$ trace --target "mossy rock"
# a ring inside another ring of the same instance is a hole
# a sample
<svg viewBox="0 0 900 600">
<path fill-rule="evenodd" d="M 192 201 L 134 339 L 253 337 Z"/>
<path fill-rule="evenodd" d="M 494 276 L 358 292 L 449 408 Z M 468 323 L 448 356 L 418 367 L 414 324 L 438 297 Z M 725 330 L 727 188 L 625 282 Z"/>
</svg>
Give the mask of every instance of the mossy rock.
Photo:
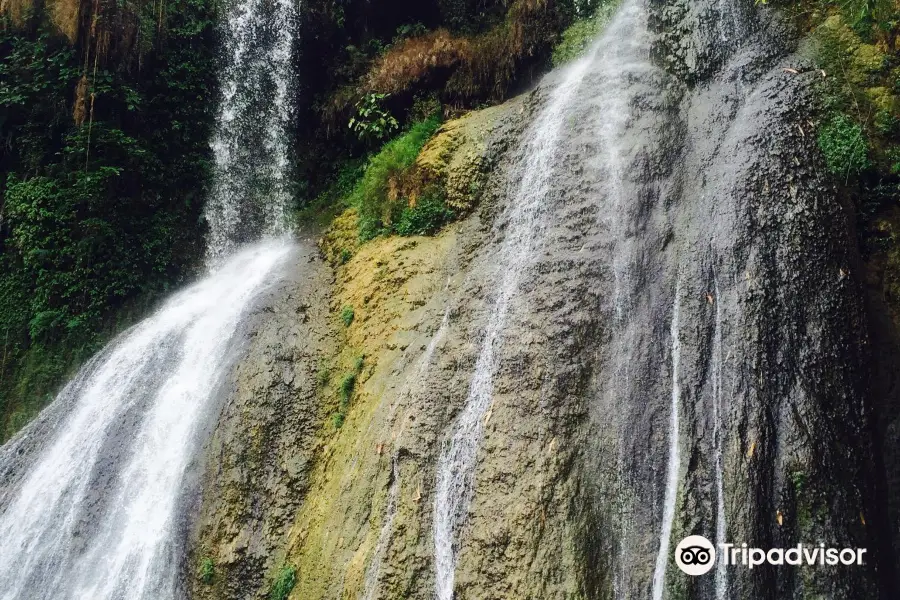
<svg viewBox="0 0 900 600">
<path fill-rule="evenodd" d="M 491 167 L 490 139 L 499 124 L 501 117 L 510 107 L 506 104 L 468 113 L 460 118 L 446 122 L 425 146 L 416 160 L 416 167 L 420 174 L 419 180 L 425 184 L 438 182 L 443 185 L 447 204 L 458 212 L 467 213 L 477 203 Z"/>
<path fill-rule="evenodd" d="M 359 245 L 358 224 L 359 218 L 356 209 L 352 208 L 346 210 L 335 218 L 318 244 L 328 262 L 334 266 L 346 263 L 355 253 Z"/>
<path fill-rule="evenodd" d="M 860 38 L 840 15 L 832 15 L 826 19 L 818 29 L 817 34 L 821 43 L 822 58 L 834 69 L 837 64 L 843 65 L 849 59 L 844 68 L 846 78 L 853 84 L 864 86 L 871 77 L 884 69 L 888 63 L 886 54 L 875 45 L 863 43 Z"/>
<path fill-rule="evenodd" d="M 853 67 L 862 73 L 869 74 L 877 73 L 883 69 L 887 63 L 887 57 L 877 46 L 869 44 L 859 44 L 853 54 Z"/>
<path fill-rule="evenodd" d="M 896 113 L 898 106 L 897 97 L 891 93 L 891 90 L 885 87 L 872 87 L 866 89 L 865 93 L 872 105 L 878 110 Z"/>
</svg>

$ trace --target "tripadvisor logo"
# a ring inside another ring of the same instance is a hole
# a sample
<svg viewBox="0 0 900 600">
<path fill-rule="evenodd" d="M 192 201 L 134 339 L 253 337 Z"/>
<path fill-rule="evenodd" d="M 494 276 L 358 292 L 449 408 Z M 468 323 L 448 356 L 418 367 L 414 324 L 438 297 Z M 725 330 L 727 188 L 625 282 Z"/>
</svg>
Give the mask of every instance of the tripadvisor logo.
<svg viewBox="0 0 900 600">
<path fill-rule="evenodd" d="M 703 536 L 693 535 L 685 538 L 676 546 L 675 557 L 676 563 L 681 570 L 687 574 L 693 576 L 698 576 L 706 573 L 711 570 L 716 560 L 716 551 L 712 543 Z"/>
<path fill-rule="evenodd" d="M 719 544 L 720 557 L 713 544 L 703 536 L 693 535 L 683 539 L 675 549 L 675 562 L 684 573 L 693 576 L 702 575 L 710 571 L 718 559 L 728 566 L 743 565 L 750 569 L 765 564 L 778 566 L 785 565 L 797 566 L 804 565 L 814 566 L 863 565 L 863 557 L 867 550 L 863 548 L 826 548 L 824 542 L 817 545 L 806 545 L 801 543 L 788 549 L 774 548 L 767 550 L 750 547 L 746 544 L 737 545 L 729 543 Z"/>
</svg>

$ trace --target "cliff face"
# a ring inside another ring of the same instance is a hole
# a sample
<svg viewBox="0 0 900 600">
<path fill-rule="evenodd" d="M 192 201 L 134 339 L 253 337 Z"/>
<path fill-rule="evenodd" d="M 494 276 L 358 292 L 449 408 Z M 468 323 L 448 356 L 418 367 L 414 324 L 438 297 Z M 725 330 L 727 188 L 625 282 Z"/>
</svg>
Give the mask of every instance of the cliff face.
<svg viewBox="0 0 900 600">
<path fill-rule="evenodd" d="M 317 397 L 317 372 L 335 351 L 337 335 L 330 329 L 331 271 L 321 259 L 314 240 L 301 237 L 298 251 L 293 255 L 289 275 L 269 292 L 248 322 L 247 337 L 241 344 L 243 357 L 223 387 L 224 402 L 221 415 L 202 454 L 202 495 L 198 498 L 197 515 L 192 528 L 193 549 L 184 573 L 195 598 L 251 598 L 268 574 L 279 568 L 289 526 L 306 493 L 318 447 L 317 433 L 326 414 Z M 196 577 L 203 563 L 214 565 L 215 575 L 204 582 Z"/>
<path fill-rule="evenodd" d="M 734 597 L 889 598 L 892 562 L 879 489 L 878 446 L 873 445 L 870 354 L 859 261 L 851 231 L 853 211 L 825 173 L 812 131 L 811 86 L 817 72 L 787 44 L 781 25 L 740 2 L 652 2 L 649 11 L 627 1 L 589 61 L 550 74 L 533 92 L 444 129 L 419 158 L 475 211 L 434 238 L 383 237 L 359 246 L 353 211 L 339 217 L 319 245 L 332 266 L 312 269 L 321 287 L 285 296 L 236 373 L 231 399 L 211 444 L 195 559 L 209 556 L 222 570 L 222 580 L 194 586 L 199 597 L 261 598 L 282 563 L 297 567 L 292 598 L 432 598 L 448 581 L 439 555 L 445 542 L 451 558 L 450 587 L 458 600 L 509 598 L 718 597 L 722 586 Z M 694 580 L 680 573 L 669 560 L 672 547 L 689 533 L 767 548 L 817 543 L 869 548 L 869 568 L 732 569 Z M 445 501 L 458 491 L 459 502 L 450 508 L 449 542 L 439 536 Z M 460 171 L 479 182 L 468 199 L 459 189 Z"/>
</svg>

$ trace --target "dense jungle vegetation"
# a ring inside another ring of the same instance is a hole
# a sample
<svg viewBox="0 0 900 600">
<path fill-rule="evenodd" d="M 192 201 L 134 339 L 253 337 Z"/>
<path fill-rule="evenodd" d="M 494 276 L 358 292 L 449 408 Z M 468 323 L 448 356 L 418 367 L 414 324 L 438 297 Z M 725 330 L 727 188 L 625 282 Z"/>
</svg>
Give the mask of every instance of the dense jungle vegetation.
<svg viewBox="0 0 900 600">
<path fill-rule="evenodd" d="M 19 0 L 6 4 L 0 34 L 0 442 L 10 436 L 49 400 L 67 376 L 106 340 L 200 268 L 204 233 L 202 212 L 211 164 L 209 145 L 216 105 L 217 3 L 212 0 L 140 0 L 135 3 L 69 0 L 35 4 Z M 431 234 L 458 214 L 444 203 L 439 188 L 417 180 L 410 168 L 419 151 L 444 119 L 500 101 L 523 90 L 543 72 L 580 54 L 617 4 L 612 0 L 440 0 L 406 1 L 313 0 L 304 5 L 297 35 L 298 115 L 296 135 L 297 219 L 324 222 L 348 206 L 357 208 L 361 240 L 384 234 Z M 856 201 L 863 251 L 873 266 L 873 277 L 894 306 L 900 306 L 900 61 L 897 50 L 900 5 L 890 0 L 802 1 L 769 0 L 810 36 L 810 63 L 820 70 L 820 117 L 807 131 L 817 137 L 829 170 Z"/>
</svg>

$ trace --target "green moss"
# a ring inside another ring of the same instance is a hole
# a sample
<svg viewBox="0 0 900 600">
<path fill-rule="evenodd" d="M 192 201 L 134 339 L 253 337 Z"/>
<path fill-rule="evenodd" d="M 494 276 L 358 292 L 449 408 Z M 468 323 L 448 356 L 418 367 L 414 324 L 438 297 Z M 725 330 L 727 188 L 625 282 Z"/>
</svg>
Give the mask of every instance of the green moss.
<svg viewBox="0 0 900 600">
<path fill-rule="evenodd" d="M 316 377 L 317 379 L 317 384 L 319 389 L 323 389 L 327 386 L 330 381 L 331 377 L 331 370 L 327 364 L 321 364 L 318 369 Z"/>
<path fill-rule="evenodd" d="M 827 168 L 832 174 L 842 176 L 855 175 L 870 167 L 869 148 L 861 127 L 850 118 L 842 114 L 836 114 L 820 129 L 818 137 L 818 145 L 825 159 Z"/>
<path fill-rule="evenodd" d="M 344 423 L 357 382 L 365 363 L 365 357 L 361 355 L 354 360 L 352 370 L 342 378 L 338 387 L 338 392 L 340 401 L 338 411 L 332 415 L 332 424 L 338 430 Z"/>
<path fill-rule="evenodd" d="M 361 240 L 369 240 L 380 234 L 389 232 L 404 208 L 404 203 L 399 195 L 400 179 L 405 171 L 411 167 L 425 143 L 436 131 L 441 122 L 437 116 L 411 126 L 411 129 L 388 143 L 374 156 L 370 160 L 363 176 L 350 195 L 350 204 L 356 207 L 359 215 L 359 234 Z"/>
<path fill-rule="evenodd" d="M 281 568 L 272 584 L 269 595 L 269 600 L 287 600 L 296 583 L 297 577 L 297 571 L 295 567 L 290 565 L 286 565 Z"/>
<path fill-rule="evenodd" d="M 349 404 L 356 382 L 357 373 L 347 373 L 341 382 L 339 389 L 342 407 Z"/>
</svg>

